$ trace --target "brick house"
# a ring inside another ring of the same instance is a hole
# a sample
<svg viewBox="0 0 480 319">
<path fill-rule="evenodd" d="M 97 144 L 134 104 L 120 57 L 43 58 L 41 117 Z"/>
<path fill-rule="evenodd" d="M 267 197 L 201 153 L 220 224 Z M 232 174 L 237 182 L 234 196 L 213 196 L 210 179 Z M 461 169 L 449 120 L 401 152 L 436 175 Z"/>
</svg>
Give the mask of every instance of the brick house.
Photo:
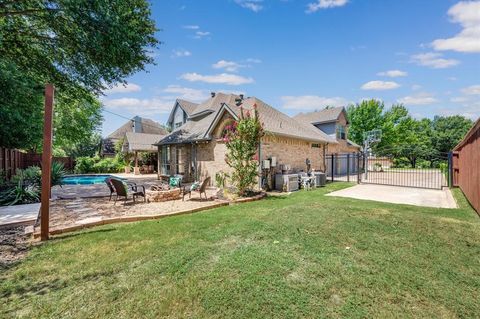
<svg viewBox="0 0 480 319">
<path fill-rule="evenodd" d="M 361 147 L 352 141 L 348 139 L 348 128 L 349 124 L 348 120 L 347 113 L 344 107 L 329 108 L 319 111 L 299 114 L 293 117 L 298 121 L 314 128 L 326 134 L 337 141 L 337 143 L 328 145 L 326 161 L 327 165 L 326 173 L 331 176 L 333 171 L 333 175 L 344 175 L 348 173 L 355 173 L 357 170 L 357 159 L 354 154 L 360 152 Z M 332 168 L 332 159 L 334 162 Z"/>
<path fill-rule="evenodd" d="M 293 117 L 306 125 L 310 125 L 323 132 L 333 138 L 339 143 L 335 144 L 329 145 L 328 152 L 330 154 L 355 153 L 360 151 L 361 147 L 348 139 L 348 128 L 349 124 L 346 111 L 344 107 L 337 107 L 333 108 L 326 108 L 324 110 L 306 113 L 301 113 Z"/>
<path fill-rule="evenodd" d="M 177 174 L 183 175 L 185 181 L 202 180 L 208 176 L 214 180 L 216 173 L 222 171 L 228 173 L 230 169 L 225 162 L 225 156 L 227 149 L 223 139 L 224 128 L 234 119 L 238 119 L 242 107 L 245 111 L 253 109 L 256 104 L 260 119 L 263 123 L 266 133 L 261 141 L 259 151 L 259 161 L 275 157 L 277 164 L 276 168 L 293 171 L 307 171 L 306 160 L 310 161 L 312 170 L 326 171 L 325 158 L 327 148 L 338 143 L 335 139 L 312 126 L 297 121 L 255 97 L 245 98 L 241 95 L 218 93 L 212 93 L 211 98 L 201 104 L 197 104 L 181 100 L 177 100 L 169 116 L 168 125 L 173 128 L 172 132 L 157 143 L 159 156 L 158 155 L 159 177 Z"/>
</svg>

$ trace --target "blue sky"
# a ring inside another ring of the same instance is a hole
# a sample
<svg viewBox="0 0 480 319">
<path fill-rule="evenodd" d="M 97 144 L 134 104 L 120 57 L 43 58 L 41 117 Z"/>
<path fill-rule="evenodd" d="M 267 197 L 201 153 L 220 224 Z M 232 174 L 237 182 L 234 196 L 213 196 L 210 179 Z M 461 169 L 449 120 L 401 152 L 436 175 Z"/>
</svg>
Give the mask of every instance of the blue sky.
<svg viewBox="0 0 480 319">
<path fill-rule="evenodd" d="M 393 103 L 404 103 L 415 117 L 432 117 L 436 115 L 462 114 L 473 119 L 480 116 L 480 1 L 424 0 L 235 0 L 182 1 L 171 0 L 167 1 L 152 1 L 152 13 L 159 29 L 158 39 L 163 42 L 153 53 L 157 65 L 147 66 L 147 72 L 138 73 L 128 79 L 128 85 L 111 88 L 102 99 L 106 110 L 128 117 L 138 115 L 151 118 L 161 123 L 165 122 L 176 98 L 198 101 L 206 99 L 211 91 L 238 92 L 257 97 L 290 115 L 322 108 L 328 105 L 347 105 L 369 97 L 383 100 L 388 107 Z M 123 118 L 104 112 L 103 134 L 106 135 L 125 122 Z"/>
</svg>

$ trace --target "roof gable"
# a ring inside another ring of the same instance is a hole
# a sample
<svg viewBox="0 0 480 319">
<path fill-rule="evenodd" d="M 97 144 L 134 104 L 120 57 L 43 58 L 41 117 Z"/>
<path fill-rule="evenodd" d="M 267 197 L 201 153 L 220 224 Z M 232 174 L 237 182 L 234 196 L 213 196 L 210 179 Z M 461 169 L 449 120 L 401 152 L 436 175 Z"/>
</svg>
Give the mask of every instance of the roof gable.
<svg viewBox="0 0 480 319">
<path fill-rule="evenodd" d="M 342 112 L 345 118 L 348 125 L 348 119 L 346 111 L 344 107 L 335 107 L 333 108 L 325 108 L 324 110 L 306 113 L 300 113 L 294 116 L 294 118 L 303 122 L 308 122 L 312 124 L 318 124 L 338 121 Z"/>
</svg>

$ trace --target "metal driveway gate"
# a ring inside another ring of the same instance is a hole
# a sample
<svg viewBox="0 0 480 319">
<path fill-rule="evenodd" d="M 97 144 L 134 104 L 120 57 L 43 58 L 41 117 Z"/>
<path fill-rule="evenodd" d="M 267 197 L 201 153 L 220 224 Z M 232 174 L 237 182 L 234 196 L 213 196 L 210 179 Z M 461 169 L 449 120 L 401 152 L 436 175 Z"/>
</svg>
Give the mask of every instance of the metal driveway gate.
<svg viewBox="0 0 480 319">
<path fill-rule="evenodd" d="M 363 167 L 359 176 L 362 183 L 410 187 L 433 189 L 441 189 L 448 186 L 449 162 L 448 157 L 435 158 L 431 161 L 434 163 L 433 167 L 423 167 L 418 165 L 414 168 L 409 165 L 400 165 L 395 162 L 393 158 L 385 157 L 375 157 L 363 155 Z"/>
</svg>

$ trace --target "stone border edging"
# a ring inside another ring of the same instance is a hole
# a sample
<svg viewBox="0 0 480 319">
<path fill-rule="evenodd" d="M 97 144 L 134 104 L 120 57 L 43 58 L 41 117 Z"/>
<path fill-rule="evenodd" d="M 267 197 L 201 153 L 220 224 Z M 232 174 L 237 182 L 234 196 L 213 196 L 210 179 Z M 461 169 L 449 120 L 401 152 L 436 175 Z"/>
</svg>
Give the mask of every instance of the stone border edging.
<svg viewBox="0 0 480 319">
<path fill-rule="evenodd" d="M 110 218 L 94 222 L 66 227 L 65 228 L 53 229 L 49 232 L 52 236 L 85 229 L 90 228 L 97 226 L 119 223 L 125 223 L 159 219 L 166 217 L 195 213 L 196 212 L 212 209 L 231 205 L 232 204 L 237 204 L 261 200 L 267 196 L 266 192 L 262 192 L 262 193 L 253 197 L 237 199 L 237 200 L 230 202 L 221 202 L 210 206 L 200 207 L 188 210 L 179 211 L 158 215 L 146 215 L 130 216 Z M 38 238 L 41 234 L 38 232 L 34 232 L 33 235 L 34 238 Z"/>
</svg>

